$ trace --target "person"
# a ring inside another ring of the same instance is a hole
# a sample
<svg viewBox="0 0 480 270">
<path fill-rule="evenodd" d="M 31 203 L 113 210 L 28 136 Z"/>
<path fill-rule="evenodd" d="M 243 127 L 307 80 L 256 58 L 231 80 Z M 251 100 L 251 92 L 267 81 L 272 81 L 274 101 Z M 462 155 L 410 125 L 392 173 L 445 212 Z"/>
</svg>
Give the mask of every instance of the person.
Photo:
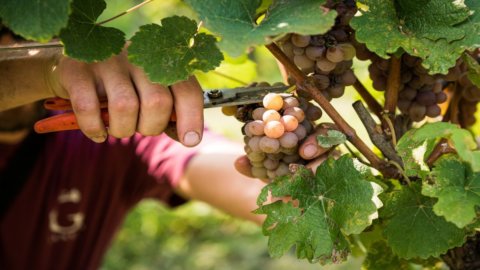
<svg viewBox="0 0 480 270">
<path fill-rule="evenodd" d="M 124 52 L 105 61 L 91 64 L 82 63 L 64 56 L 57 50 L 49 50 L 18 59 L 0 61 L 0 188 L 2 196 L 0 218 L 0 269 L 97 269 L 116 231 L 129 210 L 144 198 L 155 198 L 171 206 L 176 206 L 189 199 L 201 200 L 228 213 L 260 224 L 264 217 L 252 214 L 256 206 L 256 199 L 264 183 L 250 178 L 248 161 L 242 156 L 244 147 L 203 130 L 203 97 L 201 87 L 194 77 L 169 87 L 151 83 L 141 69 L 130 64 Z M 31 131 L 32 123 L 43 117 L 41 99 L 59 97 L 70 99 L 81 130 L 39 135 Z M 318 157 L 323 153 L 311 136 L 300 148 L 300 155 L 306 158 Z M 107 98 L 111 122 L 107 129 L 101 120 L 99 99 Z M 173 110 L 177 118 L 176 126 L 178 143 L 164 133 Z"/>
</svg>

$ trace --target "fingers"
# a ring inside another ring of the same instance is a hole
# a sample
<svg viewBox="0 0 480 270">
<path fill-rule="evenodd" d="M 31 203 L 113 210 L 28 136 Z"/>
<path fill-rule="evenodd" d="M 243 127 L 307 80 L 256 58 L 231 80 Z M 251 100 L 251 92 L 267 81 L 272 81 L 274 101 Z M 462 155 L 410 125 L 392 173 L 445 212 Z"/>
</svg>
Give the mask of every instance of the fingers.
<svg viewBox="0 0 480 270">
<path fill-rule="evenodd" d="M 100 115 L 100 106 L 97 95 L 96 88 L 96 84 L 90 68 L 84 63 L 69 59 L 64 59 L 58 72 L 59 72 L 60 83 L 66 91 L 68 96 L 70 99 L 80 128 L 85 135 L 92 140 L 98 143 L 104 142 L 107 137 L 107 132 Z"/>
<path fill-rule="evenodd" d="M 327 135 L 327 131 L 331 129 L 336 129 L 335 125 L 328 123 L 323 123 L 318 125 L 314 133 L 307 137 L 299 148 L 299 154 L 303 159 L 310 160 L 318 157 L 326 153 L 330 148 L 324 148 L 318 145 L 317 136 L 321 134 L 323 135 Z"/>
<path fill-rule="evenodd" d="M 249 161 L 247 156 L 243 155 L 236 159 L 234 165 L 235 169 L 242 174 L 248 177 L 254 178 L 251 172 L 251 165 Z"/>
<path fill-rule="evenodd" d="M 132 136 L 136 132 L 139 107 L 139 101 L 133 84 L 131 80 L 126 60 L 121 57 L 113 57 L 105 61 L 95 65 L 95 71 L 103 83 L 108 99 L 108 108 L 110 117 L 109 122 L 109 134 L 118 138 L 123 138 Z"/>
<path fill-rule="evenodd" d="M 136 87 L 140 102 L 140 109 L 137 127 L 137 131 L 143 135 L 150 136 L 161 134 L 166 129 L 169 122 L 173 107 L 173 98 L 168 88 L 158 84 L 151 83 L 144 72 L 140 69 L 131 65 L 130 68 L 131 75 Z"/>
<path fill-rule="evenodd" d="M 181 143 L 189 147 L 197 145 L 201 140 L 203 132 L 203 93 L 198 81 L 193 77 L 191 77 L 187 80 L 176 84 L 171 87 L 174 100 L 174 104 L 177 121 L 177 133 Z"/>
</svg>

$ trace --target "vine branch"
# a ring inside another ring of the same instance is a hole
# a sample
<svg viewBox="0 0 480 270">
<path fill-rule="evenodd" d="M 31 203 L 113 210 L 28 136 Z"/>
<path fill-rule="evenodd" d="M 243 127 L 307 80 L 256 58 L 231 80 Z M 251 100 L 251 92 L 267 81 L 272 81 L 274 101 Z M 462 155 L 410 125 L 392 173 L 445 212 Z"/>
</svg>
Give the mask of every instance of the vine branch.
<svg viewBox="0 0 480 270">
<path fill-rule="evenodd" d="M 378 147 L 385 157 L 393 161 L 401 167 L 403 163 L 401 159 L 397 154 L 395 150 L 386 138 L 381 130 L 365 107 L 361 101 L 356 101 L 353 105 L 356 112 L 366 129 L 368 134 L 374 145 Z"/>
<path fill-rule="evenodd" d="M 309 81 L 305 75 L 295 65 L 281 50 L 276 44 L 272 43 L 266 45 L 267 49 L 281 62 L 290 73 L 300 87 L 306 90 L 321 107 L 324 110 L 347 137 L 350 142 L 365 156 L 372 166 L 380 171 L 388 177 L 392 177 L 398 174 L 397 170 L 378 157 L 373 152 L 357 135 L 355 131 L 342 117 L 330 103 L 321 93 L 314 83 Z"/>
<path fill-rule="evenodd" d="M 357 79 L 355 83 L 354 83 L 353 87 L 366 103 L 369 109 L 380 119 L 382 119 L 382 108 L 381 106 L 376 100 L 368 91 L 362 83 Z"/>
</svg>

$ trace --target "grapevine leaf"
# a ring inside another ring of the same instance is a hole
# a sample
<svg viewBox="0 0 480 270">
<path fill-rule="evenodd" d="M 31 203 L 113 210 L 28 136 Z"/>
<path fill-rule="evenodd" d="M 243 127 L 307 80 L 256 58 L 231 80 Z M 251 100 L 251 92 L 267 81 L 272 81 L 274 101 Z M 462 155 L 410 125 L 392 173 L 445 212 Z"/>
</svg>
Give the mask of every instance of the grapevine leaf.
<svg viewBox="0 0 480 270">
<path fill-rule="evenodd" d="M 430 123 L 426 124 L 420 128 L 411 130 L 402 137 L 398 144 L 397 149 L 399 149 L 399 154 L 404 158 L 409 146 L 414 145 L 421 144 L 426 141 L 427 142 L 441 138 L 446 138 L 450 140 L 461 159 L 472 166 L 473 171 L 477 172 L 480 171 L 480 151 L 475 151 L 477 145 L 473 137 L 469 131 L 461 128 L 453 124 L 442 122 L 438 122 L 434 123 Z"/>
<path fill-rule="evenodd" d="M 335 130 L 328 130 L 327 135 L 323 135 L 323 134 L 317 136 L 317 140 L 319 145 L 324 148 L 330 148 L 336 145 L 343 144 L 346 140 L 346 136 L 342 132 Z"/>
<path fill-rule="evenodd" d="M 277 0 L 268 8 L 264 19 L 258 25 L 256 21 L 257 16 L 256 12 L 262 3 L 262 0 L 187 0 L 186 2 L 198 13 L 202 21 L 204 21 L 207 28 L 222 38 L 219 44 L 220 48 L 233 56 L 237 56 L 245 52 L 248 46 L 262 45 L 267 44 L 272 42 L 271 37 L 293 32 L 301 34 L 320 34 L 326 32 L 333 26 L 336 15 L 335 11 L 327 11 L 322 6 L 326 0 Z"/>
<path fill-rule="evenodd" d="M 401 259 L 396 255 L 392 252 L 390 247 L 388 247 L 385 241 L 379 241 L 372 244 L 368 251 L 367 255 L 363 263 L 362 269 L 375 270 L 413 270 L 414 268 L 406 261 Z"/>
<path fill-rule="evenodd" d="M 468 77 L 472 83 L 476 85 L 478 87 L 480 87 L 480 65 L 476 59 L 475 59 L 471 56 L 465 53 L 463 58 L 468 68 Z"/>
<path fill-rule="evenodd" d="M 102 0 L 74 0 L 72 7 L 72 13 L 69 20 L 67 28 L 63 29 L 59 35 L 64 45 L 65 54 L 71 57 L 87 62 L 101 61 L 120 53 L 125 43 L 125 34 L 121 31 L 115 28 L 101 26 L 95 23 L 97 19 L 106 7 L 106 3 Z"/>
<path fill-rule="evenodd" d="M 412 22 L 404 21 L 398 17 L 398 12 L 393 1 L 373 0 L 361 0 L 360 2 L 368 7 L 361 15 L 353 18 L 351 24 L 356 31 L 356 37 L 358 41 L 366 44 L 369 49 L 384 58 L 403 49 L 406 53 L 423 58 L 422 65 L 432 74 L 439 73 L 446 74 L 449 68 L 455 66 L 457 60 L 465 50 L 471 50 L 480 46 L 480 1 L 472 0 L 465 0 L 465 4 L 472 14 L 464 21 L 458 24 L 450 25 L 456 21 L 460 21 L 462 17 L 457 14 L 464 14 L 461 7 L 451 16 L 445 13 L 453 3 L 460 5 L 461 1 L 442 0 L 436 1 L 423 0 L 418 2 L 433 5 L 444 5 L 439 14 L 437 9 L 433 9 L 423 6 L 415 13 L 417 18 L 424 16 L 428 18 L 436 16 L 439 21 L 449 17 L 446 24 L 430 24 L 420 27 L 420 21 Z M 410 30 L 409 25 L 418 25 Z M 464 37 L 460 38 L 459 33 L 464 33 Z M 419 1 L 408 1 L 415 4 Z M 409 15 L 407 19 L 411 19 Z"/>
<path fill-rule="evenodd" d="M 0 5 L 0 18 L 3 24 L 9 27 L 11 30 L 27 39 L 37 40 L 35 41 L 45 42 L 51 39 L 60 33 L 61 29 L 67 25 L 70 9 L 71 0 L 45 0 L 41 1 L 25 0 L 3 0 Z"/>
<path fill-rule="evenodd" d="M 306 258 L 310 261 L 341 261 L 345 258 L 349 249 L 346 235 L 359 233 L 369 226 L 377 214 L 377 208 L 382 205 L 377 196 L 381 191 L 379 186 L 366 180 L 366 172 L 361 167 L 358 171 L 351 158 L 344 156 L 337 160 L 329 159 L 318 167 L 315 176 L 305 167 L 299 167 L 297 171 L 293 176 L 279 178 L 264 188 L 270 192 L 275 197 L 291 196 L 292 201 L 285 203 L 278 201 L 272 204 L 262 205 L 265 200 L 260 200 L 259 208 L 255 213 L 268 215 L 263 226 L 263 233 L 269 237 L 269 250 L 271 255 L 275 257 L 281 256 L 295 244 L 298 258 Z"/>
<path fill-rule="evenodd" d="M 218 66 L 223 59 L 223 56 L 217 47 L 215 38 L 207 34 L 197 32 L 197 24 L 192 20 L 186 17 L 175 16 L 161 19 L 161 25 L 153 24 L 141 26 L 139 31 L 132 37 L 131 44 L 128 49 L 129 55 L 129 60 L 136 65 L 141 66 L 148 75 L 151 81 L 167 85 L 183 80 L 187 79 L 189 75 L 198 70 L 206 72 Z"/>
<path fill-rule="evenodd" d="M 397 143 L 397 151 L 402 160 L 404 164 L 404 169 L 407 176 L 419 176 L 430 172 L 428 166 L 424 160 L 426 156 L 430 154 L 435 146 L 436 139 L 418 140 L 413 140 L 412 138 L 417 130 L 415 129 L 411 129 L 405 133 Z"/>
<path fill-rule="evenodd" d="M 434 211 L 437 215 L 442 216 L 447 220 L 462 228 L 473 222 L 476 217 L 476 212 L 475 208 L 480 205 L 480 173 L 473 173 L 471 169 L 468 165 L 461 161 L 454 155 L 442 156 L 435 164 L 430 177 L 423 184 L 422 194 L 438 199 L 433 208 Z"/>
<path fill-rule="evenodd" d="M 435 41 L 439 39 L 444 38 L 449 41 L 457 40 L 463 38 L 465 35 L 464 29 L 453 27 L 456 25 L 466 20 L 471 14 L 467 7 L 462 2 L 453 2 L 450 0 L 437 0 L 433 1 L 429 0 L 419 0 L 415 1 L 407 0 L 396 0 L 395 3 L 398 16 L 401 24 L 404 23 L 404 31 L 414 34 L 418 37 L 424 37 Z"/>
<path fill-rule="evenodd" d="M 393 252 L 402 258 L 409 259 L 418 257 L 424 259 L 432 256 L 436 257 L 444 253 L 451 248 L 460 246 L 466 241 L 466 231 L 457 227 L 443 218 L 435 214 L 432 209 L 436 199 L 421 195 L 421 188 L 420 184 L 415 182 L 409 187 L 404 186 L 401 190 L 390 193 L 385 202 L 385 207 L 380 213 L 386 222 L 384 233 L 386 237 L 388 245 L 392 248 Z"/>
</svg>

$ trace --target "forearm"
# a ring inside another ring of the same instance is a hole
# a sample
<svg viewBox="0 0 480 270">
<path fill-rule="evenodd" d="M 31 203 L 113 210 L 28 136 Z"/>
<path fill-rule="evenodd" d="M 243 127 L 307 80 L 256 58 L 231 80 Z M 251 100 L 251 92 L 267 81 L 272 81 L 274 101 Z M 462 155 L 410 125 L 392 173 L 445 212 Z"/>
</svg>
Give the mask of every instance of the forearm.
<svg viewBox="0 0 480 270">
<path fill-rule="evenodd" d="M 61 50 L 47 50 L 31 56 L 19 57 L 8 59 L 0 60 L 0 111 L 6 110 L 12 108 L 53 96 L 51 88 L 52 72 L 56 57 L 60 56 Z"/>
<path fill-rule="evenodd" d="M 234 161 L 242 152 L 234 150 L 242 148 L 238 145 L 230 144 L 222 145 L 216 145 L 218 151 L 213 150 L 209 153 L 202 152 L 192 159 L 188 167 L 187 171 L 178 188 L 180 193 L 190 198 L 203 201 L 227 213 L 240 218 L 250 220 L 260 224 L 263 222 L 264 216 L 254 214 L 251 212 L 257 208 L 256 200 L 261 190 L 265 184 L 258 180 L 246 177 L 237 172 L 234 167 Z M 225 149 L 231 149 L 227 153 Z"/>
</svg>

